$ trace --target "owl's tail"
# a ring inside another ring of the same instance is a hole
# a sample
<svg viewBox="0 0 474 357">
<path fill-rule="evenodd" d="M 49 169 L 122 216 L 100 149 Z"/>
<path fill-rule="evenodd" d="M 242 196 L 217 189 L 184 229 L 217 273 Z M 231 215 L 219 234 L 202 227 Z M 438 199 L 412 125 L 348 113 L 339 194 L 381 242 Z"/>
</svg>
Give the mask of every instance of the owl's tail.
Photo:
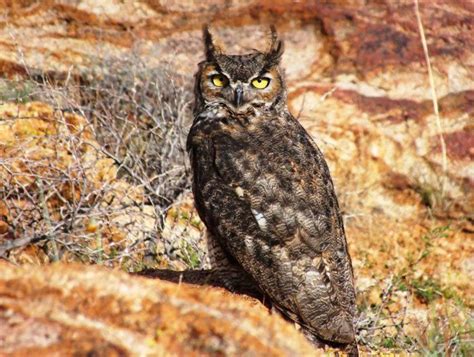
<svg viewBox="0 0 474 357">
<path fill-rule="evenodd" d="M 335 348 L 341 351 L 346 354 L 350 357 L 358 357 L 359 355 L 358 346 L 356 341 L 348 344 L 344 344 L 326 341 L 321 339 L 321 338 L 314 334 L 314 332 L 308 329 L 301 325 L 301 331 L 310 343 L 317 348 L 321 348 L 330 347 Z M 336 356 L 338 355 L 336 352 Z"/>
</svg>

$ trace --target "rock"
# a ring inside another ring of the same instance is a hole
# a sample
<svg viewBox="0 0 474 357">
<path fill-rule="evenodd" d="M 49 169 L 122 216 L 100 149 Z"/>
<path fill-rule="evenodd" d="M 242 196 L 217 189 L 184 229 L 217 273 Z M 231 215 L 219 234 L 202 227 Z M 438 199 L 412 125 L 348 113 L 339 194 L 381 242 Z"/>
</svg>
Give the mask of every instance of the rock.
<svg viewBox="0 0 474 357">
<path fill-rule="evenodd" d="M 36 355 L 135 355 L 139 356 L 196 355 L 263 355 L 274 356 L 323 355 L 323 351 L 316 351 L 294 327 L 279 316 L 271 314 L 257 301 L 247 297 L 233 295 L 222 289 L 178 284 L 132 276 L 125 273 L 95 266 L 57 264 L 33 269 L 29 266 L 17 267 L 0 261 L 0 354 L 17 355 L 31 354 Z"/>
<path fill-rule="evenodd" d="M 281 1 L 249 0 L 241 2 L 145 1 L 80 0 L 73 2 L 0 1 L 0 71 L 12 79 L 22 79 L 44 73 L 60 82 L 84 76 L 97 65 L 107 68 L 107 58 L 134 55 L 153 69 L 164 67 L 179 76 L 183 87 L 191 90 L 197 63 L 203 59 L 201 28 L 204 22 L 213 22 L 216 38 L 234 54 L 265 48 L 268 25 L 275 24 L 285 42 L 286 51 L 282 63 L 287 75 L 290 110 L 313 136 L 327 158 L 343 212 L 359 295 L 360 313 L 375 317 L 358 323 L 365 329 L 362 342 L 374 347 L 378 342 L 370 334 L 386 335 L 381 325 L 393 325 L 395 321 L 406 327 L 412 341 L 426 341 L 430 323 L 429 306 L 415 300 L 413 282 L 421 276 L 427 277 L 444 289 L 452 289 L 457 300 L 472 308 L 469 297 L 474 295 L 472 280 L 474 189 L 474 82 L 471 77 L 474 72 L 474 8 L 471 1 L 442 0 L 433 5 L 420 0 L 420 14 L 426 37 L 439 107 L 441 132 L 434 114 L 431 89 L 413 1 L 338 1 Z M 164 233 L 157 240 L 157 251 L 166 256 L 174 246 L 166 242 L 179 236 L 194 244 L 202 234 L 202 225 L 195 221 L 189 230 L 186 221 L 173 213 L 185 212 L 190 217 L 196 216 L 187 203 L 175 203 L 172 210 L 164 215 Z M 391 298 L 395 299 L 393 307 L 407 306 L 407 321 L 391 312 Z M 0 234 L 11 240 L 14 234 L 3 220 L 0 205 Z M 467 325 L 463 312 L 455 322 L 443 321 L 442 326 Z M 48 135 L 49 125 L 37 121 L 37 134 Z M 0 129 L 0 140 L 13 140 L 12 132 Z M 39 146 L 34 155 L 46 155 L 51 148 Z M 27 261 L 43 262 L 42 257 L 31 259 L 24 249 L 22 257 Z M 442 154 L 442 139 L 446 147 L 446 158 Z M 124 218 L 115 222 L 126 224 L 131 221 Z M 109 235 L 121 237 L 118 232 L 110 230 Z M 104 161 L 103 174 L 108 175 Z"/>
<path fill-rule="evenodd" d="M 435 7 L 420 5 L 420 13 L 428 43 L 440 107 L 442 132 L 447 149 L 448 171 L 443 173 L 440 140 L 431 102 L 431 92 L 413 2 L 380 1 L 367 6 L 358 1 L 349 1 L 337 6 L 327 2 L 255 1 L 224 4 L 214 2 L 199 6 L 192 2 L 153 3 L 146 1 L 126 1 L 119 3 L 105 0 L 93 3 L 84 0 L 69 4 L 7 4 L 3 9 L 5 25 L 0 32 L 0 59 L 13 77 L 23 65 L 46 72 L 84 71 L 105 57 L 122 56 L 134 50 L 149 66 L 168 66 L 172 72 L 186 76 L 190 88 L 197 62 L 202 61 L 201 28 L 203 19 L 214 19 L 217 37 L 232 52 L 245 52 L 252 48 L 266 48 L 264 24 L 275 23 L 287 45 L 283 63 L 288 77 L 290 106 L 293 112 L 315 136 L 330 158 L 336 181 L 344 181 L 345 187 L 362 182 L 375 183 L 380 186 L 364 199 L 373 202 L 368 209 L 379 209 L 396 214 L 401 210 L 412 216 L 414 199 L 409 198 L 401 208 L 393 199 L 399 190 L 388 190 L 380 184 L 390 176 L 406 177 L 408 191 L 421 193 L 419 202 L 427 204 L 443 217 L 464 216 L 473 212 L 474 165 L 472 159 L 474 149 L 472 121 L 474 97 L 474 87 L 471 74 L 474 70 L 474 41 L 466 30 L 474 25 L 473 9 L 468 2 L 445 1 Z M 355 156 L 365 160 L 353 164 Z M 320 97 L 325 93 L 330 93 L 323 102 Z"/>
</svg>

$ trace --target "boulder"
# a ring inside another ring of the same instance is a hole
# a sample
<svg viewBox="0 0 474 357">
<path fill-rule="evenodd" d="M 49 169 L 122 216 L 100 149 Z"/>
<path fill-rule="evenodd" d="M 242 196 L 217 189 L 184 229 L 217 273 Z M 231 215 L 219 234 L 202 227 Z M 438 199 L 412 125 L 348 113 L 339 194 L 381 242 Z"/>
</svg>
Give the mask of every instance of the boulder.
<svg viewBox="0 0 474 357">
<path fill-rule="evenodd" d="M 322 350 L 318 353 L 294 327 L 279 316 L 271 313 L 259 302 L 250 298 L 231 294 L 224 289 L 178 284 L 135 276 L 98 266 L 56 264 L 33 269 L 29 266 L 17 267 L 0 261 L 0 354 L 19 356 L 27 354 L 38 355 L 164 356 L 187 355 L 212 356 L 219 355 L 261 355 L 276 356 L 323 355 Z"/>
</svg>

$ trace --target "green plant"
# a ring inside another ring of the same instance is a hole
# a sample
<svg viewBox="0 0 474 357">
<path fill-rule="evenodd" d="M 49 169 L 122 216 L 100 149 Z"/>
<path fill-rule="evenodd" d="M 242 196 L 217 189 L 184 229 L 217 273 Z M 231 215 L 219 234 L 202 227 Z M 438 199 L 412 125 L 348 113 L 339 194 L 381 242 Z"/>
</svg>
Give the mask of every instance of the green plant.
<svg viewBox="0 0 474 357">
<path fill-rule="evenodd" d="M 372 350 L 387 349 L 411 352 L 421 352 L 431 338 L 425 334 L 425 341 L 416 335 L 406 332 L 406 310 L 399 305 L 407 306 L 411 297 L 415 297 L 422 302 L 429 305 L 440 299 L 452 299 L 452 303 L 457 303 L 455 291 L 441 285 L 440 281 L 430 276 L 424 276 L 418 277 L 417 273 L 420 268 L 420 263 L 427 259 L 430 255 L 434 246 L 442 239 L 446 238 L 450 227 L 447 225 L 434 228 L 421 237 L 419 254 L 412 256 L 407 256 L 406 265 L 401 267 L 391 278 L 385 281 L 386 285 L 380 295 L 381 303 L 369 304 L 363 299 L 359 305 L 360 317 L 358 326 L 362 344 L 369 346 Z M 432 328 L 431 321 L 429 327 Z M 423 337 L 422 330 L 420 333 Z"/>
<path fill-rule="evenodd" d="M 180 250 L 180 254 L 184 262 L 192 269 L 196 269 L 200 267 L 201 265 L 201 259 L 197 249 L 192 245 L 186 241 L 182 240 L 181 248 Z"/>
<path fill-rule="evenodd" d="M 25 103 L 31 101 L 38 86 L 34 81 L 28 80 L 16 80 L 0 79 L 0 102 L 10 102 Z"/>
<path fill-rule="evenodd" d="M 444 311 L 440 313 L 435 311 L 431 311 L 428 327 L 426 334 L 418 339 L 419 350 L 423 355 L 434 356 L 472 356 L 474 353 L 474 320 L 472 316 L 472 312 L 462 307 L 451 307 L 450 311 Z M 464 315 L 468 315 L 467 319 L 463 318 Z"/>
<path fill-rule="evenodd" d="M 443 290 L 440 283 L 429 277 L 424 279 L 419 278 L 411 281 L 411 287 L 413 288 L 415 296 L 420 299 L 423 303 L 428 304 L 441 297 L 443 297 Z"/>
</svg>

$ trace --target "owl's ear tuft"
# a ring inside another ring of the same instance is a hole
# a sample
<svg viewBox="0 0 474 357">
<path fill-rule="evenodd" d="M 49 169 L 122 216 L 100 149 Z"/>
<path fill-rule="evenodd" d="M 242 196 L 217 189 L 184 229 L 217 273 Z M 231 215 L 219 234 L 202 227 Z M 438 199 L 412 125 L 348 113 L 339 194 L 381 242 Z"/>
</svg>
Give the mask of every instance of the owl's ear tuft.
<svg viewBox="0 0 474 357">
<path fill-rule="evenodd" d="M 220 54 L 221 52 L 220 48 L 214 44 L 213 37 L 209 30 L 209 26 L 207 23 L 203 28 L 203 37 L 205 48 L 206 60 L 211 61 L 215 60 L 216 55 Z"/>
<path fill-rule="evenodd" d="M 284 49 L 283 41 L 278 38 L 278 35 L 276 29 L 274 25 L 270 26 L 271 32 L 271 41 L 270 46 L 266 53 L 266 61 L 268 66 L 276 65 L 280 62 Z"/>
</svg>

